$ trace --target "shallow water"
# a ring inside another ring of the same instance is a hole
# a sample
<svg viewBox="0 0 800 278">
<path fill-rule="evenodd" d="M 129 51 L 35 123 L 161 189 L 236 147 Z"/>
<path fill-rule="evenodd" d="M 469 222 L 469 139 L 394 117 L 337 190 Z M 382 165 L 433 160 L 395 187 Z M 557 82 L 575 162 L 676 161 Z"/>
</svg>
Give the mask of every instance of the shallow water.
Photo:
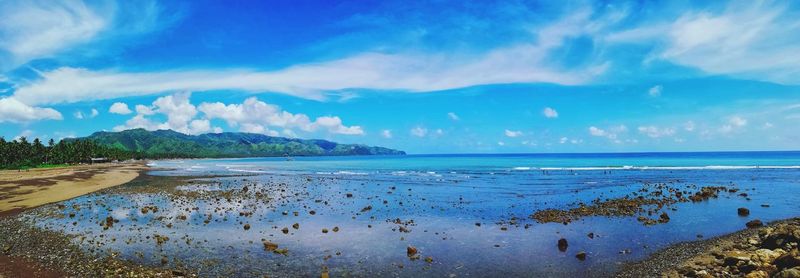
<svg viewBox="0 0 800 278">
<path fill-rule="evenodd" d="M 29 214 L 24 216 L 41 226 L 79 236 L 74 240 L 89 250 L 104 254 L 117 251 L 121 258 L 158 267 L 164 258 L 169 266 L 185 267 L 205 275 L 252 276 L 260 273 L 275 276 L 317 276 L 327 267 L 333 276 L 594 276 L 611 274 L 624 261 L 641 259 L 660 248 L 676 242 L 720 235 L 743 229 L 746 222 L 753 219 L 776 220 L 800 215 L 800 172 L 797 153 L 763 154 L 670 157 L 669 156 L 618 157 L 459 156 L 370 157 L 269 159 L 156 161 L 154 175 L 248 174 L 244 176 L 206 178 L 162 192 L 147 190 L 119 190 L 85 196 L 61 203 L 67 206 L 55 214 Z M 721 193 L 720 198 L 698 203 L 680 203 L 667 208 L 671 222 L 646 227 L 633 217 L 589 217 L 565 225 L 557 223 L 539 224 L 527 217 L 536 210 L 569 207 L 596 199 L 619 197 L 636 191 L 650 183 L 667 183 L 674 187 L 721 185 L 739 188 L 737 193 Z M 262 238 L 289 250 L 286 255 L 265 251 Z M 406 253 L 406 246 L 418 247 L 421 259 L 411 261 Z M 562 236 L 570 242 L 566 252 L 560 252 L 555 244 Z M 119 221 L 106 229 L 100 224 L 108 215 Z M 739 217 L 736 208 L 747 207 L 751 212 L 750 217 Z M 158 212 L 142 213 L 142 206 L 158 206 Z M 585 261 L 576 260 L 575 253 L 585 251 L 588 255 Z M 166 236 L 170 239 L 158 245 L 154 235 Z"/>
</svg>

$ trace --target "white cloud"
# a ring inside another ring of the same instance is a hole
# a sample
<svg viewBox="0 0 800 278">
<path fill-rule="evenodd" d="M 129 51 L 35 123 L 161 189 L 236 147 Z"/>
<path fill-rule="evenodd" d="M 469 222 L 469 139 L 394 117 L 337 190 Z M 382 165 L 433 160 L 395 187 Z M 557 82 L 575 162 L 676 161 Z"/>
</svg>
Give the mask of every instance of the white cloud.
<svg viewBox="0 0 800 278">
<path fill-rule="evenodd" d="M 506 129 L 504 133 L 505 133 L 505 136 L 510 137 L 512 138 L 521 136 L 524 133 L 520 131 L 515 131 Z"/>
<path fill-rule="evenodd" d="M 567 137 L 561 137 L 559 141 L 560 144 L 564 144 L 564 143 L 568 142 L 569 138 Z"/>
<path fill-rule="evenodd" d="M 152 115 L 155 113 L 150 107 L 143 105 L 136 105 L 135 108 L 137 114 L 146 115 Z"/>
<path fill-rule="evenodd" d="M 618 140 L 618 134 L 627 132 L 628 128 L 624 125 L 620 125 L 616 126 L 613 126 L 605 130 L 591 125 L 588 129 L 590 135 L 598 137 L 605 137 L 612 140 Z"/>
<path fill-rule="evenodd" d="M 598 128 L 594 126 L 590 126 L 589 129 L 590 135 L 595 136 L 601 137 L 602 136 L 606 136 L 607 134 L 607 132 L 605 130 Z"/>
<path fill-rule="evenodd" d="M 212 130 L 209 119 L 194 119 L 198 112 L 195 106 L 189 102 L 190 93 L 184 92 L 158 98 L 153 102 L 151 107 L 137 106 L 137 112 L 148 112 L 146 113 L 139 113 L 124 124 L 114 128 L 116 131 L 135 128 L 143 128 L 149 130 L 169 129 L 188 134 L 197 134 L 206 133 Z M 161 123 L 145 118 L 145 116 L 154 114 L 156 113 L 166 115 L 168 122 Z"/>
<path fill-rule="evenodd" d="M 62 114 L 51 108 L 42 108 L 29 106 L 19 101 L 12 97 L 8 97 L 4 98 L 0 98 L 0 123 L 7 122 L 18 123 L 42 120 L 62 120 Z"/>
<path fill-rule="evenodd" d="M 415 127 L 410 130 L 410 134 L 417 137 L 424 137 L 427 135 L 428 131 L 426 128 L 419 127 Z"/>
<path fill-rule="evenodd" d="M 359 126 L 345 126 L 342 121 L 338 116 L 325 116 L 319 117 L 312 121 L 306 114 L 295 114 L 282 110 L 280 107 L 260 101 L 255 96 L 247 99 L 241 104 L 231 104 L 227 105 L 219 102 L 211 103 L 200 103 L 199 110 L 203 112 L 208 119 L 221 119 L 226 121 L 230 127 L 234 127 L 242 125 L 242 131 L 255 132 L 258 130 L 263 130 L 257 133 L 263 133 L 267 134 L 268 127 L 289 128 L 298 128 L 303 131 L 312 132 L 323 130 L 333 134 L 356 135 L 363 135 L 365 131 Z"/>
<path fill-rule="evenodd" d="M 496 143 L 500 146 L 505 146 L 505 142 L 501 141 L 499 141 Z"/>
<path fill-rule="evenodd" d="M 389 139 L 393 137 L 392 132 L 391 130 L 382 130 L 381 135 L 383 137 Z"/>
<path fill-rule="evenodd" d="M 447 114 L 450 119 L 454 121 L 456 121 L 460 120 L 460 117 L 456 114 L 452 112 L 450 112 Z"/>
<path fill-rule="evenodd" d="M 99 111 L 97 109 L 93 108 L 91 109 L 90 118 L 93 118 L 99 115 Z"/>
<path fill-rule="evenodd" d="M 660 128 L 656 126 L 650 125 L 652 126 L 639 126 L 638 129 L 639 132 L 648 136 L 648 137 L 655 138 L 666 137 L 671 136 L 675 134 L 675 129 L 666 127 L 664 128 Z"/>
<path fill-rule="evenodd" d="M 661 96 L 663 90 L 663 86 L 661 85 L 657 85 L 652 87 L 648 90 L 648 94 L 652 97 L 657 97 Z"/>
<path fill-rule="evenodd" d="M 558 112 L 554 109 L 550 107 L 545 107 L 542 112 L 545 117 L 548 118 L 557 118 L 558 116 Z"/>
<path fill-rule="evenodd" d="M 728 122 L 732 125 L 738 127 L 742 127 L 746 125 L 747 125 L 747 120 L 741 117 L 737 116 L 732 116 L 734 117 L 730 117 Z"/>
<path fill-rule="evenodd" d="M 120 102 L 115 102 L 117 103 L 112 104 L 109 109 L 109 113 L 124 115 L 126 115 L 132 113 L 127 104 Z"/>
<path fill-rule="evenodd" d="M 238 69 L 208 70 L 171 70 L 156 72 L 125 72 L 106 70 L 97 71 L 78 68 L 64 67 L 41 73 L 41 79 L 19 85 L 14 95 L 20 100 L 31 105 L 42 104 L 64 103 L 183 91 L 236 90 L 259 93 L 264 92 L 277 92 L 310 99 L 324 99 L 323 92 L 357 88 L 384 90 L 403 90 L 413 92 L 429 92 L 487 84 L 544 82 L 570 85 L 587 83 L 605 71 L 609 64 L 605 61 L 598 61 L 573 69 L 567 69 L 552 61 L 550 54 L 564 46 L 566 40 L 592 32 L 600 24 L 591 21 L 591 11 L 580 10 L 536 31 L 537 39 L 528 42 L 497 48 L 478 54 L 444 52 L 428 54 L 414 52 L 389 54 L 370 52 L 364 52 L 340 59 L 293 66 L 275 71 L 265 71 Z"/>
<path fill-rule="evenodd" d="M 780 1 L 731 1 L 723 9 L 716 11 L 705 9 L 698 11 L 688 11 L 667 22 L 660 20 L 647 21 L 640 26 L 605 35 L 600 39 L 609 44 L 630 43 L 650 45 L 655 51 L 643 61 L 664 60 L 677 64 L 695 68 L 711 74 L 727 74 L 752 79 L 756 79 L 782 83 L 798 84 L 800 79 L 800 56 L 796 55 L 800 50 L 800 37 L 786 34 L 797 34 L 800 30 L 800 18 L 791 5 Z"/>
<path fill-rule="evenodd" d="M 42 2 L 38 1 L 5 1 L 0 4 L 0 15 L 3 19 L 0 23 L 0 54 L 4 52 L 8 53 L 7 61 L 0 60 L 0 64 L 7 69 L 15 67 L 37 58 L 50 56 L 68 47 L 89 41 L 108 25 L 110 18 L 104 12 L 92 9 L 81 1 Z"/>
<path fill-rule="evenodd" d="M 81 111 L 77 111 L 73 113 L 73 117 L 77 119 L 84 119 L 84 116 L 82 112 Z"/>
<path fill-rule="evenodd" d="M 20 139 L 25 136 L 29 143 L 30 142 L 32 141 L 32 138 L 29 138 L 35 134 L 35 132 L 29 129 L 25 129 L 27 130 L 24 130 L 19 134 L 12 139 L 15 140 L 15 141 Z"/>
<path fill-rule="evenodd" d="M 738 130 L 746 126 L 748 122 L 747 119 L 743 118 L 739 116 L 731 116 L 733 117 L 729 117 L 727 121 L 724 125 L 719 128 L 719 132 L 724 134 L 725 133 L 730 133 Z"/>
</svg>

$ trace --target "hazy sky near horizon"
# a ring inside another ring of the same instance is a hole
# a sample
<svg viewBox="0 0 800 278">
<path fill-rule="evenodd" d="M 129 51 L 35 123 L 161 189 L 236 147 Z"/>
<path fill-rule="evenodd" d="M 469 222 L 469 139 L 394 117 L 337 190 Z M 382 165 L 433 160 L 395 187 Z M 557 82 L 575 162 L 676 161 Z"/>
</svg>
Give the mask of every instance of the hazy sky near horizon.
<svg viewBox="0 0 800 278">
<path fill-rule="evenodd" d="M 800 150 L 800 7 L 796 1 L 657 1 L 354 1 L 350 2 L 322 1 L 9 1 L 0 1 L 0 136 L 11 139 L 21 136 L 60 139 L 129 128 L 170 129 L 190 134 L 235 131 L 386 146 L 414 153 L 567 152 L 762 150 Z"/>
</svg>

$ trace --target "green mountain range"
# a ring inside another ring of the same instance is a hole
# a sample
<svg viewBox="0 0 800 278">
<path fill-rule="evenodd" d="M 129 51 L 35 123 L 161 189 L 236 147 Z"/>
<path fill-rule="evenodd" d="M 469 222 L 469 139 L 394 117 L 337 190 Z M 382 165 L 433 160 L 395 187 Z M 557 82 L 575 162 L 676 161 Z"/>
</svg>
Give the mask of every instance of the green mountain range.
<svg viewBox="0 0 800 278">
<path fill-rule="evenodd" d="M 150 158 L 208 158 L 241 157 L 292 156 L 335 156 L 358 155 L 405 155 L 405 152 L 387 148 L 354 144 L 340 144 L 330 141 L 313 139 L 309 140 L 268 136 L 261 134 L 230 132 L 195 135 L 189 135 L 170 130 L 149 131 L 142 129 L 133 129 L 119 132 L 97 132 L 85 138 L 77 138 L 72 140 L 91 140 L 99 144 L 127 151 L 136 152 Z"/>
</svg>

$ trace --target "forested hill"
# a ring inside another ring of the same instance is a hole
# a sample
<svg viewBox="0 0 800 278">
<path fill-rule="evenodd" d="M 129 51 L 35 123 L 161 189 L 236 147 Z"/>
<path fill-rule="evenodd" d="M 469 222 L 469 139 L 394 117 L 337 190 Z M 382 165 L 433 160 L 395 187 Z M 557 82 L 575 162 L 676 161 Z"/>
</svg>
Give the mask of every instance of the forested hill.
<svg viewBox="0 0 800 278">
<path fill-rule="evenodd" d="M 201 158 L 283 156 L 333 156 L 356 155 L 404 155 L 406 152 L 380 147 L 351 144 L 341 144 L 324 140 L 308 140 L 268 136 L 260 134 L 227 132 L 223 133 L 213 133 L 198 135 L 188 135 L 170 130 L 149 131 L 142 129 L 134 129 L 118 132 L 97 132 L 85 138 L 78 138 L 72 140 L 81 140 L 88 139 L 96 143 L 142 154 L 149 158 L 169 158 L 173 157 L 190 158 Z"/>
</svg>

